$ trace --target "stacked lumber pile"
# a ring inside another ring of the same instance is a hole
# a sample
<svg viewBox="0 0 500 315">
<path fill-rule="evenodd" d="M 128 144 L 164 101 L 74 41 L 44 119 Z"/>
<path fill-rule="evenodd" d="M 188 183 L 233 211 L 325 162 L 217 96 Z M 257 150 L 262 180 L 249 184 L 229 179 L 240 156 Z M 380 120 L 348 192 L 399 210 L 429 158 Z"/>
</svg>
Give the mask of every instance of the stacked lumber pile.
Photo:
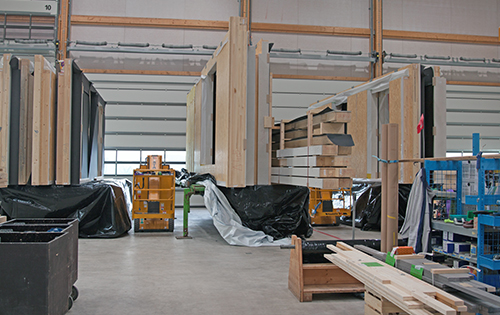
<svg viewBox="0 0 500 315">
<path fill-rule="evenodd" d="M 432 314 L 436 313 L 450 315 L 460 312 L 468 312 L 463 300 L 459 299 L 454 296 L 397 269 L 379 261 L 375 258 L 365 254 L 339 241 L 336 246 L 332 245 L 326 246 L 337 254 L 326 254 L 325 257 L 339 267 L 364 284 L 367 292 L 372 294 L 365 294 L 365 314 L 379 314 L 383 312 L 380 308 L 384 301 L 388 302 L 393 309 L 391 312 L 396 312 L 399 308 L 399 313 L 404 312 L 410 314 Z"/>
<path fill-rule="evenodd" d="M 281 121 L 280 126 L 275 126 L 273 135 L 272 170 L 271 183 L 276 184 L 286 184 L 327 189 L 347 188 L 352 186 L 352 178 L 355 171 L 350 167 L 350 156 L 353 144 L 351 136 L 345 134 L 346 124 L 351 120 L 351 113 L 346 111 L 331 110 L 329 108 L 315 115 L 310 113 L 291 121 Z"/>
<path fill-rule="evenodd" d="M 500 296 L 495 295 L 496 288 L 487 284 L 475 281 L 467 268 L 451 268 L 429 260 L 425 258 L 425 255 L 394 255 L 396 262 L 395 267 L 407 273 L 411 273 L 412 266 L 419 266 L 422 271 L 422 280 L 444 290 L 453 291 L 453 295 L 463 299 L 468 309 L 468 313 L 492 314 L 496 314 L 500 313 Z M 354 245 L 355 248 L 374 257 L 381 261 L 385 261 L 387 254 L 362 245 Z"/>
</svg>

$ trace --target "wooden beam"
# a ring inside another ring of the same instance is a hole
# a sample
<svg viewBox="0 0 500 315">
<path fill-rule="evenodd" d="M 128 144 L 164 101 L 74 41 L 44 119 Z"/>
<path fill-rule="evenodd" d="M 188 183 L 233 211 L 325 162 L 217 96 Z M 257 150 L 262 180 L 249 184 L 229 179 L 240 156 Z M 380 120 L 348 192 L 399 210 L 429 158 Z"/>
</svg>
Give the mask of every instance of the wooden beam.
<svg viewBox="0 0 500 315">
<path fill-rule="evenodd" d="M 58 59 L 61 60 L 67 58 L 67 49 L 68 37 L 69 15 L 69 0 L 60 0 L 60 11 L 58 23 L 58 30 L 57 39 L 59 43 L 58 52 Z"/>
<path fill-rule="evenodd" d="M 198 20 L 178 19 L 156 18 L 121 17 L 113 16 L 99 16 L 77 15 L 72 15 L 71 20 L 72 25 L 90 25 L 113 26 L 140 27 L 172 28 L 191 29 L 197 29 L 218 30 L 227 31 L 229 25 L 228 21 L 218 21 Z"/>
<path fill-rule="evenodd" d="M 427 32 L 408 31 L 394 30 L 383 30 L 383 37 L 387 39 L 413 40 L 424 41 L 445 42 L 454 43 L 475 44 L 496 45 L 500 44 L 499 38 L 495 36 L 468 35 L 462 34 L 437 33 Z"/>
<path fill-rule="evenodd" d="M 53 25 L 55 17 L 53 16 L 32 16 L 31 21 L 33 22 L 31 23 L 44 24 L 49 24 Z M 24 23 L 29 23 L 30 19 L 30 17 L 29 16 L 21 15 L 8 15 L 7 18 L 7 22 Z"/>
<path fill-rule="evenodd" d="M 299 34 L 325 35 L 332 36 L 366 37 L 369 37 L 370 33 L 368 28 L 337 27 L 331 26 L 304 25 L 296 24 L 267 23 L 252 22 L 252 32 L 280 33 Z"/>
<path fill-rule="evenodd" d="M 112 74 L 121 74 L 144 75 L 161 75 L 182 76 L 200 76 L 202 72 L 184 71 L 172 71 L 150 70 L 138 70 L 116 69 L 81 69 L 85 73 L 89 73 Z"/>
</svg>

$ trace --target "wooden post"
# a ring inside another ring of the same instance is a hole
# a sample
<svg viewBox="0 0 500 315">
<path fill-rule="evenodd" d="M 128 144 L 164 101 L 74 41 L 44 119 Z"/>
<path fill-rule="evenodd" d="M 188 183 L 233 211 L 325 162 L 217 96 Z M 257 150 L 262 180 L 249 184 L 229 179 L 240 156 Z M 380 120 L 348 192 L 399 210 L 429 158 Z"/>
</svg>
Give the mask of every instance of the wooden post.
<svg viewBox="0 0 500 315">
<path fill-rule="evenodd" d="M 398 187 L 399 181 L 399 163 L 389 163 L 387 167 L 387 192 L 385 196 L 387 199 L 387 220 L 386 218 L 387 225 L 387 248 L 389 252 L 392 248 L 398 244 L 398 215 L 399 191 Z M 388 133 L 387 156 L 388 160 L 393 161 L 399 160 L 399 148 L 400 144 L 399 137 L 399 124 L 388 124 Z"/>
<path fill-rule="evenodd" d="M 398 163 L 382 163 L 382 182 L 381 223 L 381 251 L 386 252 L 391 251 L 394 246 L 397 246 L 398 240 L 398 208 L 399 194 L 398 190 L 399 178 Z M 381 159 L 388 161 L 394 161 L 399 159 L 399 124 L 386 124 L 382 126 L 382 150 Z"/>
<path fill-rule="evenodd" d="M 57 38 L 59 42 L 58 55 L 57 59 L 62 60 L 67 58 L 67 44 L 68 38 L 69 16 L 69 0 L 61 0 L 60 3 L 60 13 L 58 23 L 58 33 Z"/>
<path fill-rule="evenodd" d="M 374 77 L 380 77 L 383 73 L 383 58 L 382 54 L 383 50 L 383 43 L 382 12 L 382 0 L 373 0 L 373 19 L 374 39 L 373 46 L 374 44 L 373 50 L 377 53 L 379 58 L 375 65 Z"/>
<path fill-rule="evenodd" d="M 381 252 L 388 252 L 387 239 L 387 202 L 388 200 L 386 195 L 387 191 L 388 177 L 387 170 L 388 172 L 388 163 L 381 163 L 381 177 L 382 181 L 381 190 Z M 384 160 L 388 160 L 387 154 L 388 140 L 388 124 L 384 124 L 382 127 L 382 136 L 381 151 L 380 158 Z"/>
</svg>

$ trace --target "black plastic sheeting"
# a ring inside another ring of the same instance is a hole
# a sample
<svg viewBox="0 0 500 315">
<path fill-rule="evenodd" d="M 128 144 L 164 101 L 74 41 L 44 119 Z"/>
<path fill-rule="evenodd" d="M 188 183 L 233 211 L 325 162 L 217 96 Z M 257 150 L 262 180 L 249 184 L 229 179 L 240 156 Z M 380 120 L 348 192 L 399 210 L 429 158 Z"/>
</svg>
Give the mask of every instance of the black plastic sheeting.
<svg viewBox="0 0 500 315">
<path fill-rule="evenodd" d="M 324 254 L 330 254 L 333 252 L 326 247 L 330 244 L 336 245 L 339 241 L 351 246 L 359 245 L 363 245 L 380 251 L 380 245 L 381 241 L 378 239 L 357 239 L 355 240 L 327 240 L 307 241 L 303 240 L 302 245 L 303 263 L 326 263 L 330 262 L 325 258 L 324 259 Z M 407 246 L 407 239 L 397 241 L 399 246 Z"/>
<path fill-rule="evenodd" d="M 79 238 L 113 238 L 125 234 L 131 227 L 131 220 L 129 215 L 128 206 L 131 202 L 131 182 L 125 180 L 115 181 L 108 180 L 96 182 L 90 182 L 74 186 L 16 186 L 0 189 L 1 210 L 11 219 L 18 218 L 75 218 L 79 220 Z"/>
<path fill-rule="evenodd" d="M 364 230 L 380 230 L 381 222 L 381 184 L 361 184 L 353 186 L 353 192 L 356 186 L 358 190 L 357 196 L 355 226 Z M 399 184 L 399 198 L 398 221 L 398 227 L 401 227 L 404 221 L 408 199 L 412 184 Z M 340 222 L 344 224 L 350 225 L 352 224 L 351 217 L 341 217 Z"/>
<path fill-rule="evenodd" d="M 309 189 L 306 187 L 287 185 L 260 185 L 256 186 L 250 186 L 243 188 L 229 188 L 219 187 L 239 216 L 241 218 L 243 225 L 253 230 L 262 231 L 276 239 L 288 237 L 293 234 L 307 238 L 311 236 L 313 231 L 310 221 L 308 209 L 309 205 Z"/>
</svg>

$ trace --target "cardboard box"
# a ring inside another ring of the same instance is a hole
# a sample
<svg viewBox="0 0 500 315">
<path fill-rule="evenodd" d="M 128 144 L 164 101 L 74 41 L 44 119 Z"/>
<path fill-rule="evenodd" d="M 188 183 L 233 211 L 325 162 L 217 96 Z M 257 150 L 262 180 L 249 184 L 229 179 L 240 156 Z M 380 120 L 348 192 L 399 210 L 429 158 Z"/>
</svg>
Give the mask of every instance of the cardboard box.
<svg viewBox="0 0 500 315">
<path fill-rule="evenodd" d="M 459 242 L 455 242 L 454 245 L 454 253 L 470 252 L 470 250 L 471 244 L 469 243 Z"/>
<path fill-rule="evenodd" d="M 7 221 L 7 217 L 5 216 L 0 216 L 0 223 L 3 223 Z"/>
<path fill-rule="evenodd" d="M 446 240 L 443 240 L 443 251 L 450 254 L 454 252 L 454 243 Z"/>
<path fill-rule="evenodd" d="M 476 256 L 477 254 L 477 245 L 475 244 L 471 244 L 470 249 L 470 255 L 472 256 Z"/>
<path fill-rule="evenodd" d="M 450 232 L 448 232 L 448 235 L 447 240 L 451 242 L 464 242 L 470 239 L 469 238 L 469 237 L 454 233 Z"/>
</svg>

